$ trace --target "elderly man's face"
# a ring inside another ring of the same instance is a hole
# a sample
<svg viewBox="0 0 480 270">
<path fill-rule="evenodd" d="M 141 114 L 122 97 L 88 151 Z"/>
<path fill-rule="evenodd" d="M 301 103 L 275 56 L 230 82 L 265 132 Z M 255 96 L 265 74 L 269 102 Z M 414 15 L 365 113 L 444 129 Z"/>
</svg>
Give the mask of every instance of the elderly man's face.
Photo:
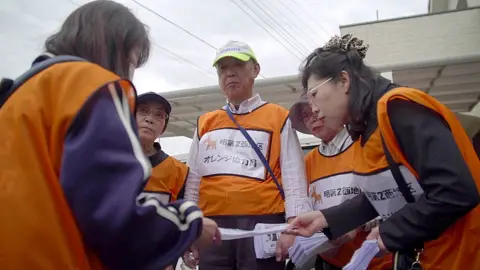
<svg viewBox="0 0 480 270">
<path fill-rule="evenodd" d="M 151 102 L 146 102 L 138 105 L 136 115 L 136 119 L 138 127 L 139 137 L 142 143 L 151 144 L 163 133 L 166 121 L 168 116 L 163 105 L 157 103 Z"/>
<path fill-rule="evenodd" d="M 301 114 L 302 120 L 307 128 L 312 134 L 314 136 L 320 139 L 325 142 L 330 142 L 341 130 L 344 126 L 331 126 L 327 124 L 324 120 L 318 119 L 317 115 L 313 113 L 311 108 L 308 104 L 304 104 L 301 108 Z"/>
<path fill-rule="evenodd" d="M 254 81 L 260 71 L 260 65 L 251 60 L 246 62 L 244 62 L 232 57 L 226 57 L 218 61 L 217 66 L 217 72 L 219 79 L 219 83 L 221 88 L 227 97 L 229 101 L 237 105 L 241 102 L 251 97 L 252 95 Z"/>
</svg>

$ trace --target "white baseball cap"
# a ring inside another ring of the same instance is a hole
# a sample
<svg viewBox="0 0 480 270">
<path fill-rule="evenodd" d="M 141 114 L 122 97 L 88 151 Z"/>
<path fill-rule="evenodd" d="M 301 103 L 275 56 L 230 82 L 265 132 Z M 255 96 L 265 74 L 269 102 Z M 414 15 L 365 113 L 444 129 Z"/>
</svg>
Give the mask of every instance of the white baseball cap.
<svg viewBox="0 0 480 270">
<path fill-rule="evenodd" d="M 214 60 L 213 65 L 214 66 L 216 65 L 218 61 L 226 57 L 233 57 L 244 62 L 246 62 L 252 59 L 256 61 L 257 61 L 256 57 L 253 51 L 249 45 L 244 42 L 238 41 L 229 41 L 223 46 L 217 50 L 216 56 Z"/>
</svg>

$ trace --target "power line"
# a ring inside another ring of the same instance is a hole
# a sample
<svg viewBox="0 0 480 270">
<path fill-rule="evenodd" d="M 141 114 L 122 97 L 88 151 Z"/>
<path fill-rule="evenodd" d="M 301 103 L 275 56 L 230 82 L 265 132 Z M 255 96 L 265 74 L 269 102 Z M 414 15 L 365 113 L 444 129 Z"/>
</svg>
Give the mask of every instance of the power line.
<svg viewBox="0 0 480 270">
<path fill-rule="evenodd" d="M 133 2 L 170 24 L 186 33 L 197 40 L 215 50 L 218 50 L 218 48 L 207 41 L 194 34 L 186 29 L 165 17 L 156 12 L 147 6 L 144 5 L 136 0 L 132 0 Z M 178 61 L 179 60 L 189 65 L 198 71 L 207 75 L 207 76 L 216 78 L 216 76 L 213 76 L 211 72 L 207 71 L 196 65 L 192 62 L 173 52 L 157 44 L 152 42 L 152 44 L 162 50 L 164 54 Z M 71 0 L 66 0 L 69 2 L 77 6 L 81 5 Z M 260 74 L 258 75 L 263 78 L 268 78 Z"/>
<path fill-rule="evenodd" d="M 211 72 L 207 71 L 196 65 L 192 62 L 173 52 L 169 50 L 164 47 L 159 45 L 152 41 L 151 44 L 156 47 L 162 50 L 164 55 L 165 55 L 179 62 L 184 63 L 191 66 L 191 67 L 204 74 L 210 77 L 215 78 L 216 78 L 216 75 Z M 81 5 L 72 0 L 66 0 L 69 2 L 74 5 L 79 6 Z M 148 8 L 138 3 L 136 2 L 138 1 L 132 0 L 141 6 L 153 12 Z"/>
<path fill-rule="evenodd" d="M 297 20 L 290 20 L 287 15 L 283 13 L 280 9 L 276 7 L 277 6 L 270 1 L 267 0 L 263 1 L 257 1 L 257 3 L 262 2 L 266 5 L 271 4 L 268 6 L 274 9 L 287 21 L 287 25 L 289 26 L 291 30 L 296 32 L 300 34 L 297 36 L 304 37 L 305 37 L 305 42 L 308 38 L 308 41 L 312 43 L 314 46 L 312 47 L 317 47 L 317 42 L 312 39 L 308 33 L 306 33 L 299 23 L 299 21 Z"/>
<path fill-rule="evenodd" d="M 304 12 L 310 20 L 325 32 L 328 38 L 327 40 L 331 38 L 332 36 L 324 27 L 317 23 L 315 19 L 304 9 L 303 8 L 296 0 L 292 0 L 294 4 L 296 4 L 300 9 L 300 10 Z"/>
<path fill-rule="evenodd" d="M 135 3 L 143 8 L 148 11 L 165 21 L 179 29 L 186 33 L 197 40 L 215 50 L 219 49 L 213 45 L 205 40 L 196 35 L 179 25 L 165 17 L 156 12 L 150 8 L 140 3 L 136 0 L 131 0 Z M 260 77 L 265 78 L 267 78 L 261 74 L 259 74 Z M 179 57 L 181 56 L 176 55 Z"/>
<path fill-rule="evenodd" d="M 319 32 L 312 28 L 308 22 L 305 23 L 305 21 L 299 16 L 294 12 L 292 11 L 290 7 L 286 6 L 283 2 L 284 1 L 278 1 L 278 3 L 279 3 L 295 17 L 299 20 L 304 22 L 306 26 L 314 33 L 319 34 L 317 33 Z M 319 35 L 322 40 L 323 38 Z"/>
<path fill-rule="evenodd" d="M 274 26 L 264 18 L 265 17 L 258 13 L 246 3 L 247 2 L 243 0 L 239 0 L 254 14 L 268 27 L 272 30 L 289 45 L 293 49 L 298 53 L 302 59 L 304 53 L 303 53 L 301 49 L 299 49 L 286 37 L 280 32 L 276 30 Z"/>
<path fill-rule="evenodd" d="M 303 55 L 304 54 L 308 53 L 308 49 L 302 44 L 288 31 L 279 23 L 262 7 L 254 1 L 251 2 L 256 6 L 261 10 L 262 10 L 264 14 L 268 17 L 281 29 L 290 37 L 292 42 L 291 43 L 289 42 L 293 47 L 293 43 L 297 44 L 296 50 L 297 49 L 299 48 L 299 53 L 300 51 Z M 285 41 L 289 39 L 284 37 Z M 278 33 L 280 32 L 275 31 Z"/>
<path fill-rule="evenodd" d="M 142 4 L 136 0 L 131 0 L 134 2 L 138 5 L 147 10 L 153 14 L 159 17 L 170 24 L 181 30 L 202 43 L 216 50 L 219 49 L 213 45 L 205 40 L 199 37 L 186 29 L 172 21 L 156 12 L 148 7 Z"/>
<path fill-rule="evenodd" d="M 164 53 L 166 55 L 177 61 L 180 60 L 179 62 L 183 62 L 191 66 L 191 67 L 204 74 L 215 79 L 217 76 L 211 72 L 204 69 L 198 66 L 192 62 L 173 52 L 169 50 L 164 47 L 152 42 L 153 45 L 158 48 L 162 50 Z"/>
<path fill-rule="evenodd" d="M 233 0 L 231 0 L 239 9 L 249 17 L 258 25 L 263 29 L 283 47 L 295 57 L 299 60 L 301 61 L 303 60 L 299 57 L 289 48 L 283 43 L 274 35 L 256 19 L 251 15 L 241 6 Z"/>
</svg>

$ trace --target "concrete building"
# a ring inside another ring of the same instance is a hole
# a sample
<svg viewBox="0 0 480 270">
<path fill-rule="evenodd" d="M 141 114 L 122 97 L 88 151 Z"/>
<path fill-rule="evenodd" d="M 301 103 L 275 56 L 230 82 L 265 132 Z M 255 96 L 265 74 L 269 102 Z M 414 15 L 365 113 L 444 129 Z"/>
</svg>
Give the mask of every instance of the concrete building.
<svg viewBox="0 0 480 270">
<path fill-rule="evenodd" d="M 480 0 L 469 1 L 461 0 L 434 0 L 429 3 L 430 14 L 375 22 L 341 26 L 341 34 L 350 33 L 364 40 L 371 46 L 365 60 L 370 65 L 384 72 L 390 71 L 394 82 L 404 85 L 422 89 L 444 103 L 453 111 L 457 113 L 469 135 L 473 136 L 480 129 L 480 107 L 478 103 L 480 92 Z"/>
<path fill-rule="evenodd" d="M 466 9 L 472 7 L 476 7 L 480 6 L 480 0 L 430 0 L 429 3 L 429 13 L 431 14 L 435 13 L 439 13 L 447 11 L 458 10 Z"/>
<path fill-rule="evenodd" d="M 457 114 L 469 135 L 474 136 L 480 128 L 480 106 L 478 102 L 480 90 L 480 0 L 434 0 L 429 2 L 430 14 L 340 26 L 341 34 L 351 33 L 366 41 L 370 46 L 366 61 L 371 66 L 391 77 L 395 83 L 422 89 L 441 101 Z M 173 110 L 166 136 L 181 136 L 192 137 L 198 116 L 206 112 L 219 108 L 226 103 L 218 85 L 198 88 L 181 90 L 163 93 L 172 102 Z M 301 87 L 298 75 L 294 75 L 258 80 L 254 88 L 266 100 L 289 108 L 298 98 Z"/>
</svg>

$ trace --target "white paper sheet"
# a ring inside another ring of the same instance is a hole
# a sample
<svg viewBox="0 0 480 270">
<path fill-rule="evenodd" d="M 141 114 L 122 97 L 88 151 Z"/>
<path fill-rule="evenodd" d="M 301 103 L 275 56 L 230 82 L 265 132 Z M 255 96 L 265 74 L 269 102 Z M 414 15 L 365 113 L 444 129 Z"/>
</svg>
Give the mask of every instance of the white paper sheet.
<svg viewBox="0 0 480 270">
<path fill-rule="evenodd" d="M 273 233 L 269 234 L 258 235 L 254 236 L 254 245 L 257 259 L 263 259 L 270 258 L 275 256 L 277 242 L 280 237 L 281 233 Z M 276 227 L 284 224 L 266 224 L 260 223 L 256 225 L 255 230 L 264 230 L 269 228 Z"/>
<path fill-rule="evenodd" d="M 367 240 L 363 242 L 361 247 L 355 251 L 349 263 L 343 267 L 343 270 L 366 270 L 371 261 L 379 251 L 378 243 L 377 240 Z"/>
<path fill-rule="evenodd" d="M 224 240 L 230 240 L 246 238 L 253 237 L 257 235 L 263 235 L 274 234 L 282 232 L 287 228 L 288 224 L 280 224 L 277 226 L 271 227 L 269 226 L 261 228 L 257 227 L 256 229 L 252 230 L 229 229 L 225 228 L 219 228 L 219 230 L 221 234 L 221 239 Z"/>
</svg>

